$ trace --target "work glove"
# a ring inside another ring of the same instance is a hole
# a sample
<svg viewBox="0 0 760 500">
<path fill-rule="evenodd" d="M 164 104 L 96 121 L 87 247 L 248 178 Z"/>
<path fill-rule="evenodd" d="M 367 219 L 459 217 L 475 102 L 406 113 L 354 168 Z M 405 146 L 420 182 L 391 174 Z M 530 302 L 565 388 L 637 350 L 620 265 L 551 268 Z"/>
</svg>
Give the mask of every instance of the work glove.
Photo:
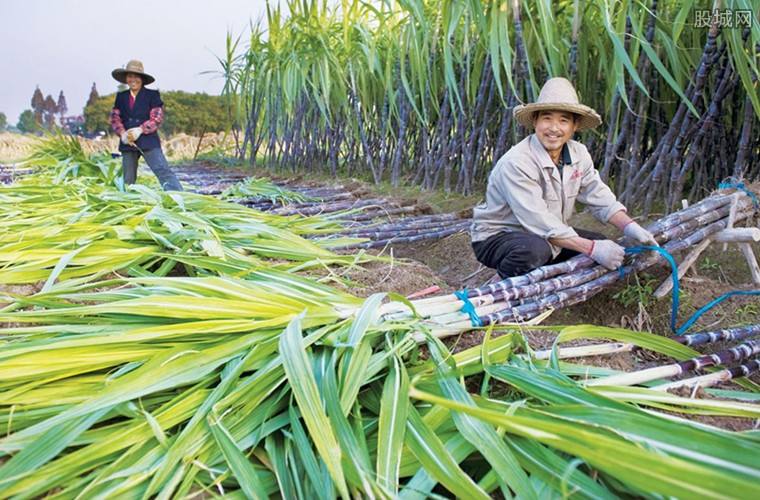
<svg viewBox="0 0 760 500">
<path fill-rule="evenodd" d="M 608 269 L 613 270 L 618 268 L 622 265 L 625 254 L 624 248 L 611 240 L 592 240 L 592 248 L 589 255 L 594 261 Z"/>
<path fill-rule="evenodd" d="M 128 140 L 133 143 L 136 142 L 142 133 L 142 129 L 139 127 L 135 127 L 128 130 L 127 131 Z"/>
<path fill-rule="evenodd" d="M 125 131 L 126 132 L 122 132 L 120 136 L 121 140 L 122 143 L 127 144 L 129 143 L 128 133 Z"/>
<path fill-rule="evenodd" d="M 659 246 L 652 233 L 648 231 L 636 222 L 632 221 L 627 224 L 624 228 L 624 235 L 629 238 L 644 245 Z"/>
</svg>

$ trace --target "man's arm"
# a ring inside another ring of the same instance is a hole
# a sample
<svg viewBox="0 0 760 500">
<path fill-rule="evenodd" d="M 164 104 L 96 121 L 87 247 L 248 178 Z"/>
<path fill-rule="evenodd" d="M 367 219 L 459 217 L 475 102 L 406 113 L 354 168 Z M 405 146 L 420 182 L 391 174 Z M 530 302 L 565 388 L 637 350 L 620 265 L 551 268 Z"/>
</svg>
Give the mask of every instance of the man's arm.
<svg viewBox="0 0 760 500">
<path fill-rule="evenodd" d="M 579 236 L 566 238 L 548 238 L 550 243 L 559 247 L 579 252 L 588 255 L 590 254 L 594 245 L 593 241 Z"/>
<path fill-rule="evenodd" d="M 578 236 L 579 237 L 565 238 L 549 238 L 550 243 L 560 247 L 590 255 L 591 252 L 594 246 L 594 241 Z M 625 210 L 620 210 L 611 216 L 608 221 L 622 231 L 629 223 L 634 222 L 627 214 Z"/>
</svg>

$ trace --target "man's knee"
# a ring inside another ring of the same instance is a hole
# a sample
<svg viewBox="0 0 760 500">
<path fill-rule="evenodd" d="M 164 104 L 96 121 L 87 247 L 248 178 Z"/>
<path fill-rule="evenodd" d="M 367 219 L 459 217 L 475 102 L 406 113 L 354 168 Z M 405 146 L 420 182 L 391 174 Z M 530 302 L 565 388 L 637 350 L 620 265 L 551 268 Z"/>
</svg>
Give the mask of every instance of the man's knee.
<svg viewBox="0 0 760 500">
<path fill-rule="evenodd" d="M 552 257 L 552 253 L 551 248 L 547 241 L 540 237 L 531 235 L 532 237 L 523 238 L 518 242 L 511 246 L 499 263 L 497 270 L 502 277 L 508 277 L 522 275 L 547 263 Z"/>
</svg>

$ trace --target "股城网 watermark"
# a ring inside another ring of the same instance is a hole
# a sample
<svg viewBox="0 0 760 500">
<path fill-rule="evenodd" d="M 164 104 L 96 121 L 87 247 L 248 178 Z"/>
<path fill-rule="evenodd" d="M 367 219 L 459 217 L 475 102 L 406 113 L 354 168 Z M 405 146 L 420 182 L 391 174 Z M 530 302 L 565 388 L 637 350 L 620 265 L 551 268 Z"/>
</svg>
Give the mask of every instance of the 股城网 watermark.
<svg viewBox="0 0 760 500">
<path fill-rule="evenodd" d="M 750 28 L 752 23 L 752 10 L 726 9 L 695 9 L 694 27 L 699 28 L 708 28 L 714 23 L 720 28 Z"/>
</svg>

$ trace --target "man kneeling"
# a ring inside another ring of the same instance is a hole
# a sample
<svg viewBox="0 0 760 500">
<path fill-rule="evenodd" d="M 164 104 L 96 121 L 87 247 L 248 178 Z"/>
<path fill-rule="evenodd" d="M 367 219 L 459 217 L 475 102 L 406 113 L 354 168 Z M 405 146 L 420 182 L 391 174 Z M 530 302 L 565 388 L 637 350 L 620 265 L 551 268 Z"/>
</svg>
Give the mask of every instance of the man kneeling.
<svg viewBox="0 0 760 500">
<path fill-rule="evenodd" d="M 624 248 L 600 234 L 568 226 L 568 220 L 573 213 L 576 200 L 588 206 L 595 217 L 602 222 L 614 224 L 629 238 L 642 244 L 657 245 L 653 235 L 629 217 L 625 208 L 601 179 L 585 146 L 571 139 L 576 131 L 601 125 L 601 118 L 593 109 L 580 103 L 573 85 L 565 78 L 551 78 L 542 88 L 537 102 L 515 107 L 513 112 L 515 119 L 524 126 L 533 128 L 534 132 L 512 148 L 498 160 L 489 177 L 485 202 L 475 207 L 471 232 L 473 250 L 479 262 L 496 270 L 502 278 L 521 275 L 543 265 L 560 262 L 580 253 L 590 256 L 593 260 L 611 270 L 621 266 L 624 256 Z"/>
</svg>

